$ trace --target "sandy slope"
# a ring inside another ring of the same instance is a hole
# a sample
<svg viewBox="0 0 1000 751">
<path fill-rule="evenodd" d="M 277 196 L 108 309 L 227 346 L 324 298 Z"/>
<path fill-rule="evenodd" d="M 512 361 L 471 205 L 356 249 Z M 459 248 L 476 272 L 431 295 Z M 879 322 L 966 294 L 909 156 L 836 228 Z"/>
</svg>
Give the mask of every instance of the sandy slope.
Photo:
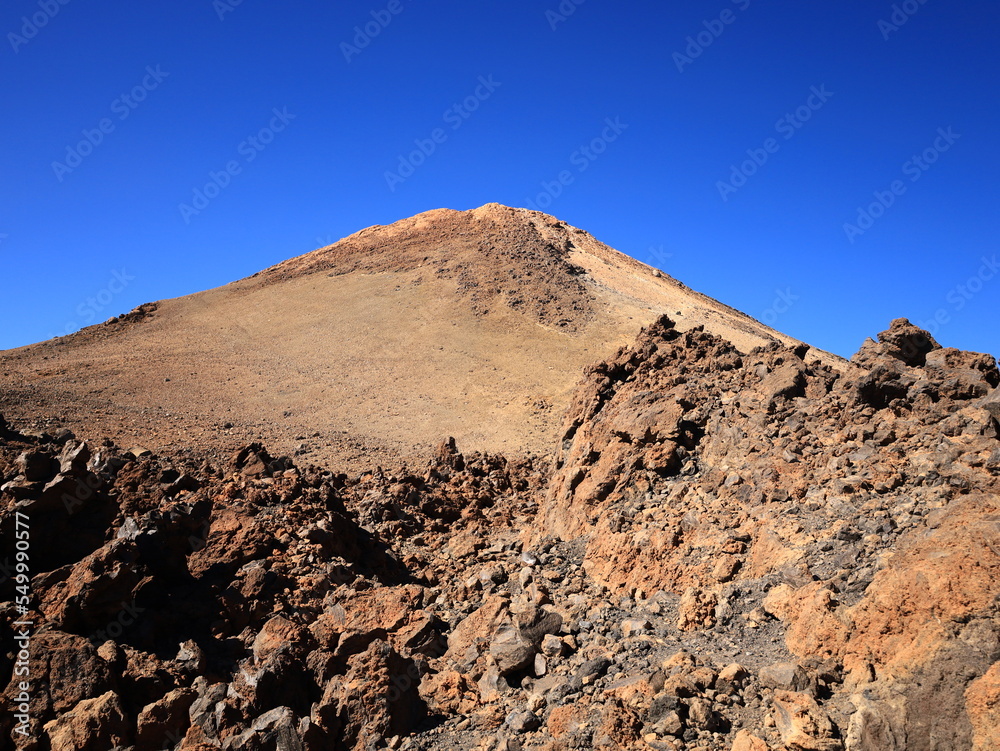
<svg viewBox="0 0 1000 751">
<path fill-rule="evenodd" d="M 152 449 L 203 445 L 210 436 L 226 447 L 261 438 L 276 452 L 305 451 L 307 458 L 351 470 L 420 455 L 447 435 L 455 436 L 464 451 L 550 452 L 563 414 L 584 367 L 611 354 L 660 313 L 669 313 L 683 330 L 699 324 L 745 351 L 772 340 L 795 341 L 598 242 L 588 234 L 541 213 L 491 204 L 472 211 L 435 210 L 383 227 L 374 227 L 221 288 L 158 303 L 151 313 L 94 327 L 72 336 L 0 354 L 0 411 L 21 422 L 57 415 L 71 430 L 87 422 L 122 445 L 140 444 Z"/>
</svg>

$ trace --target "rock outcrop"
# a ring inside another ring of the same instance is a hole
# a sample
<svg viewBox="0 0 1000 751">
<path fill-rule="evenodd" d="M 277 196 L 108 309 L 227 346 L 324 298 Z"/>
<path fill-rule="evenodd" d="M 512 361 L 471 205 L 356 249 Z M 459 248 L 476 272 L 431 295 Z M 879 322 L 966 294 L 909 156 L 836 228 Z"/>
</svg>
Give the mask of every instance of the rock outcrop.
<svg viewBox="0 0 1000 751">
<path fill-rule="evenodd" d="M 808 350 L 771 346 L 742 355 L 729 344 L 702 331 L 678 332 L 664 317 L 613 359 L 590 369 L 570 411 L 555 474 L 540 513 L 541 523 L 526 535 L 532 541 L 551 530 L 564 539 L 585 539 L 587 572 L 616 593 L 663 592 L 677 598 L 680 630 L 708 629 L 735 637 L 777 618 L 789 651 L 802 661 L 834 660 L 844 668 L 844 686 L 829 702 L 843 726 L 836 732 L 801 698 L 775 700 L 783 743 L 790 748 L 832 748 L 846 742 L 848 749 L 971 748 L 990 700 L 988 671 L 1000 655 L 996 604 L 1000 589 L 1000 543 L 996 421 L 991 409 L 1000 377 L 993 357 L 943 348 L 903 318 L 860 349 L 855 369 L 841 372 L 809 358 Z M 797 681 L 777 681 L 770 670 L 765 682 L 790 691 Z M 809 744 L 799 736 L 814 727 Z"/>
</svg>

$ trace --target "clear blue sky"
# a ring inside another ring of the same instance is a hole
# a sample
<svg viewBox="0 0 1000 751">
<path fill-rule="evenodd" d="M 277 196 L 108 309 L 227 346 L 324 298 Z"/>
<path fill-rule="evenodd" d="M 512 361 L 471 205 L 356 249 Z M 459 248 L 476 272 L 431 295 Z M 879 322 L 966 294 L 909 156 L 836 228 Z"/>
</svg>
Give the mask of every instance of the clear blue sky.
<svg viewBox="0 0 1000 751">
<path fill-rule="evenodd" d="M 1000 6 L 984 0 L 908 0 L 894 12 L 892 2 L 781 3 L 758 0 L 673 2 L 400 0 L 271 3 L 260 0 L 106 2 L 10 0 L 0 12 L 0 87 L 7 115 L 0 121 L 2 143 L 0 349 L 42 340 L 154 301 L 224 284 L 363 228 L 439 207 L 467 209 L 492 201 L 541 207 L 696 288 L 817 346 L 848 356 L 896 316 L 931 322 L 942 344 L 1000 354 L 997 179 L 1000 174 L 1000 47 L 996 40 Z"/>
</svg>

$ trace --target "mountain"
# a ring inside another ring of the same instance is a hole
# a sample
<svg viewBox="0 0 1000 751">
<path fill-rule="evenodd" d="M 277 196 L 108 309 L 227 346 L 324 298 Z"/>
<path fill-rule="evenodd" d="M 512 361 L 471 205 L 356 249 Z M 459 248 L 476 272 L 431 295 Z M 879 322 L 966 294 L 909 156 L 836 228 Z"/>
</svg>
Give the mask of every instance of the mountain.
<svg viewBox="0 0 1000 751">
<path fill-rule="evenodd" d="M 9 418 L 29 424 L 40 416 L 61 418 L 61 427 L 96 431 L 124 445 L 138 444 L 153 450 L 217 441 L 228 450 L 251 441 L 264 441 L 275 450 L 349 468 L 387 464 L 401 457 L 417 461 L 443 438 L 453 435 L 464 449 L 519 454 L 550 452 L 572 390 L 584 367 L 613 353 L 661 314 L 670 314 L 682 330 L 701 325 L 745 351 L 774 342 L 794 345 L 794 340 L 603 244 L 585 232 L 542 213 L 492 204 L 470 211 L 435 210 L 386 226 L 373 227 L 224 287 L 143 306 L 129 314 L 72 335 L 0 354 L 0 407 Z M 825 362 L 838 360 L 819 351 Z"/>
<path fill-rule="evenodd" d="M 1000 748 L 1000 370 L 993 355 L 948 348 L 903 318 L 894 321 L 846 362 L 784 337 L 544 215 L 491 205 L 471 212 L 434 212 L 369 230 L 221 289 L 151 305 L 67 339 L 5 354 L 5 415 L 0 415 L 0 564 L 0 615 L 16 636 L 0 657 L 1 735 L 30 750 L 361 751 L 384 748 L 411 751 L 993 751 Z M 296 438 L 295 408 L 354 432 L 322 453 L 324 435 Z M 294 455 L 257 439 L 266 433 L 280 446 L 307 439 L 317 448 Z M 427 448 L 436 430 L 463 427 L 468 445 L 447 436 Z M 533 388 L 546 389 L 550 407 L 532 413 Z M 319 403 L 323 388 L 341 392 L 344 402 Z M 163 447 L 130 445 L 152 435 Z"/>
</svg>

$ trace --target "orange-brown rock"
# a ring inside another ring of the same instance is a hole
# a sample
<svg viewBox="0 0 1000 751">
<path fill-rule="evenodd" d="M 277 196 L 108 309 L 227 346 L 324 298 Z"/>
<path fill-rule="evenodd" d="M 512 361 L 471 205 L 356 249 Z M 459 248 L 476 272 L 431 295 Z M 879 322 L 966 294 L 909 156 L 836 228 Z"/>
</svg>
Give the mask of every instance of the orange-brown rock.
<svg viewBox="0 0 1000 751">
<path fill-rule="evenodd" d="M 777 691 L 773 698 L 775 723 L 785 746 L 796 751 L 838 751 L 843 748 L 842 742 L 835 737 L 836 729 L 825 711 L 821 709 L 813 698 L 803 693 L 784 691 Z"/>
<path fill-rule="evenodd" d="M 553 737 L 558 739 L 579 729 L 581 725 L 585 724 L 592 715 L 588 708 L 577 704 L 569 704 L 556 707 L 550 712 L 548 720 L 548 731 Z"/>
<path fill-rule="evenodd" d="M 466 715 L 471 713 L 476 707 L 479 702 L 476 688 L 465 675 L 456 671 L 444 671 L 426 677 L 420 685 L 420 693 L 430 709 L 447 714 L 457 714 Z"/>
<path fill-rule="evenodd" d="M 349 658 L 347 672 L 343 679 L 331 682 L 320 704 L 319 724 L 329 732 L 340 732 L 333 737 L 340 737 L 345 747 L 357 751 L 363 751 L 379 740 L 409 733 L 424 716 L 426 707 L 418 692 L 420 676 L 415 664 L 403 658 L 385 641 L 374 641 L 367 651 Z"/>
<path fill-rule="evenodd" d="M 747 730 L 742 730 L 737 733 L 730 751 L 770 751 L 768 744 Z"/>
<path fill-rule="evenodd" d="M 972 682 L 966 692 L 966 710 L 973 726 L 972 751 L 986 751 L 1000 747 L 1000 661 L 993 664 L 983 676 Z"/>
<path fill-rule="evenodd" d="M 663 318 L 643 332 L 636 344 L 588 371 L 569 412 L 553 481 L 540 513 L 541 524 L 525 536 L 532 543 L 544 532 L 587 542 L 586 571 L 617 592 L 668 590 L 678 598 L 678 628 L 689 631 L 731 621 L 739 610 L 750 628 L 766 626 L 768 612 L 781 622 L 789 649 L 801 658 L 840 660 L 847 670 L 847 684 L 879 699 L 840 721 L 851 725 L 853 749 L 893 748 L 894 738 L 931 739 L 967 749 L 975 732 L 963 698 L 971 681 L 987 672 L 1000 639 L 995 613 L 1000 577 L 996 526 L 985 521 L 997 516 L 1000 484 L 990 459 L 998 449 L 996 421 L 980 404 L 994 397 L 1000 377 L 993 357 L 941 348 L 930 336 L 901 319 L 856 357 L 857 367 L 829 368 L 800 350 L 773 347 L 742 354 L 702 331 L 679 332 Z M 757 587 L 756 582 L 768 582 L 756 608 L 741 607 L 733 594 Z M 719 555 L 732 556 L 738 564 L 719 575 Z"/>
<path fill-rule="evenodd" d="M 53 751 L 93 751 L 130 745 L 132 733 L 129 727 L 118 696 L 110 691 L 101 696 L 81 701 L 70 710 L 44 725 L 44 732 Z"/>
<path fill-rule="evenodd" d="M 144 707 L 137 717 L 136 745 L 140 747 L 153 747 L 167 740 L 173 739 L 178 742 L 184 737 L 190 724 L 189 710 L 198 695 L 191 689 L 175 689 L 156 702 Z"/>
</svg>

